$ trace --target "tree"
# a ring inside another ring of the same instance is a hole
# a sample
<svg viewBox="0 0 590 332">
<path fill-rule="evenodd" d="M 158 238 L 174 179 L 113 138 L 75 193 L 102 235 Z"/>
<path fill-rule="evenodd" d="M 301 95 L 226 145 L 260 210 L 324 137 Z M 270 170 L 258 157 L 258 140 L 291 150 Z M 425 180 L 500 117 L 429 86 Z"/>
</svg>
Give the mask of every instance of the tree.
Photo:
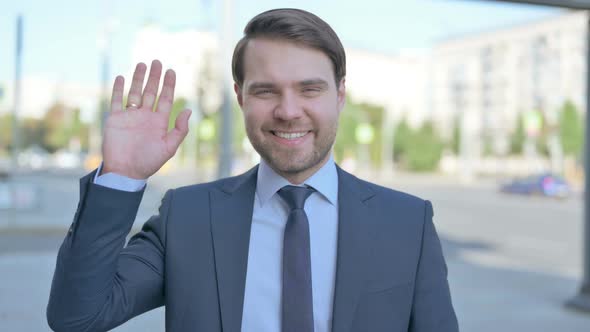
<svg viewBox="0 0 590 332">
<path fill-rule="evenodd" d="M 445 144 L 435 128 L 432 122 L 428 121 L 423 123 L 421 127 L 417 129 L 412 129 L 408 124 L 406 120 L 402 119 L 397 125 L 394 137 L 394 158 L 397 163 L 409 170 L 416 171 L 431 171 L 437 169 Z"/>
<path fill-rule="evenodd" d="M 38 129 L 35 129 L 35 124 L 32 122 L 23 122 L 23 130 L 28 137 L 33 137 L 37 134 L 40 139 L 33 142 L 40 144 L 50 152 L 54 152 L 60 149 L 67 148 L 73 140 L 77 140 L 80 144 L 81 150 L 87 150 L 89 143 L 89 127 L 81 121 L 80 114 L 80 109 L 77 108 L 73 109 L 60 102 L 56 102 L 48 109 L 43 118 Z"/>
<path fill-rule="evenodd" d="M 483 148 L 482 155 L 485 157 L 489 157 L 494 155 L 494 144 L 492 135 L 488 132 L 489 133 L 484 133 L 482 136 Z"/>
<path fill-rule="evenodd" d="M 394 161 L 399 162 L 401 161 L 402 157 L 406 154 L 408 149 L 411 144 L 412 136 L 412 130 L 409 126 L 406 119 L 404 117 L 397 125 L 394 134 L 394 154 L 393 152 Z"/>
<path fill-rule="evenodd" d="M 65 105 L 60 102 L 56 102 L 48 109 L 43 118 L 43 125 L 44 131 L 43 144 L 46 149 L 51 152 L 54 152 L 66 146 L 68 142 L 68 135 L 67 128 L 69 124 L 66 121 L 66 114 L 67 110 Z"/>
<path fill-rule="evenodd" d="M 407 149 L 405 160 L 409 169 L 415 171 L 432 171 L 437 168 L 444 148 L 444 143 L 431 122 L 429 121 L 424 123 L 420 129 L 412 133 L 410 144 Z"/>
<path fill-rule="evenodd" d="M 580 158 L 582 151 L 584 135 L 584 129 L 581 117 L 572 102 L 567 101 L 563 106 L 560 112 L 559 121 L 559 135 L 563 150 L 565 155 L 568 155 Z"/>
<path fill-rule="evenodd" d="M 453 124 L 453 130 L 450 145 L 451 150 L 455 155 L 459 155 L 460 151 L 461 137 L 461 117 L 457 115 L 454 119 Z"/>
<path fill-rule="evenodd" d="M 361 111 L 364 115 L 364 121 L 370 125 L 373 129 L 374 133 L 374 137 L 372 141 L 369 146 L 369 153 L 371 162 L 373 165 L 380 166 L 382 163 L 382 144 L 383 146 L 382 137 L 383 139 L 382 131 L 385 111 L 383 107 L 377 105 L 365 103 L 361 103 L 359 106 Z"/>
<path fill-rule="evenodd" d="M 347 97 L 345 106 L 340 115 L 339 123 L 339 127 L 334 148 L 335 160 L 340 163 L 346 155 L 353 155 L 356 153 L 357 145 L 355 138 L 355 130 L 357 125 L 361 119 L 361 110 L 359 106 Z"/>
<path fill-rule="evenodd" d="M 3 152 L 7 153 L 12 147 L 12 123 L 13 115 L 9 113 L 5 113 L 7 114 L 0 115 L 0 153 Z"/>
<path fill-rule="evenodd" d="M 43 139 L 45 135 L 45 130 L 42 121 L 34 118 L 24 118 L 19 121 L 20 133 L 20 149 L 26 149 L 32 145 L 36 145 L 43 146 Z"/>
<path fill-rule="evenodd" d="M 510 154 L 521 154 L 523 150 L 524 143 L 526 138 L 525 134 L 523 118 L 520 114 L 517 117 L 517 123 L 515 129 L 512 134 L 510 138 Z"/>
</svg>

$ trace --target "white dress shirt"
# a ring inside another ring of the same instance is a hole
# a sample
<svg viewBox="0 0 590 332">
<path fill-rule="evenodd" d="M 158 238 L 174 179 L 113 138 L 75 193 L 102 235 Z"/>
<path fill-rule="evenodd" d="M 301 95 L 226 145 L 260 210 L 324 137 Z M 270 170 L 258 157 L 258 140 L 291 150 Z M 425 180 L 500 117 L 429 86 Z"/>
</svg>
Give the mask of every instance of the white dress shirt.
<svg viewBox="0 0 590 332">
<path fill-rule="evenodd" d="M 284 229 L 287 221 L 289 208 L 276 192 L 290 183 L 272 170 L 265 162 L 261 161 L 259 166 L 249 246 L 242 325 L 242 332 L 279 332 L 281 328 L 282 251 Z M 337 202 L 338 196 L 338 179 L 334 160 L 331 158 L 322 168 L 303 183 L 317 190 L 306 201 L 304 209 L 309 221 L 314 325 L 314 332 L 329 332 L 331 327 L 334 287 L 335 281 L 338 216 Z"/>
<path fill-rule="evenodd" d="M 262 160 L 258 171 L 250 237 L 241 331 L 246 332 L 279 332 L 281 328 L 282 251 L 284 229 L 286 224 L 289 210 L 287 205 L 276 192 L 290 183 L 275 172 Z M 327 332 L 331 330 L 337 250 L 338 216 L 338 179 L 336 167 L 332 156 L 324 166 L 303 183 L 317 190 L 306 201 L 304 209 L 309 221 L 314 325 L 315 332 Z M 142 189 L 147 181 L 130 179 L 116 174 L 110 173 L 95 177 L 95 183 L 115 189 L 129 191 L 137 191 Z"/>
</svg>

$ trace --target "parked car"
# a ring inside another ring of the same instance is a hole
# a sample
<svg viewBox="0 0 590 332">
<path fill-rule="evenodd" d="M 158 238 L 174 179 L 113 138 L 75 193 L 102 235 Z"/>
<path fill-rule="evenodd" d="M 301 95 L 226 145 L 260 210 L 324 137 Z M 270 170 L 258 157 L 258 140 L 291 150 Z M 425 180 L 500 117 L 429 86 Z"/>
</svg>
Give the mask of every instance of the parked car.
<svg viewBox="0 0 590 332">
<path fill-rule="evenodd" d="M 571 193 L 571 187 L 562 177 L 549 173 L 534 175 L 522 178 L 515 179 L 508 183 L 501 186 L 501 191 L 505 193 L 528 195 L 535 195 L 559 198 L 567 198 Z"/>
</svg>

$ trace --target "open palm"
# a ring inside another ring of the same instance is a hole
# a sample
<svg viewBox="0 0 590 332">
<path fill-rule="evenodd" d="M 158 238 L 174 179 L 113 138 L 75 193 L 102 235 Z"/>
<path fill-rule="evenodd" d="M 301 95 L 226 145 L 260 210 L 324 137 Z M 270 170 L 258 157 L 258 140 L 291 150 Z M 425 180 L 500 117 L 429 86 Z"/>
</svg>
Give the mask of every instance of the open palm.
<svg viewBox="0 0 590 332">
<path fill-rule="evenodd" d="M 111 111 L 108 117 L 104 128 L 102 149 L 103 159 L 103 174 L 111 172 L 137 179 L 146 179 L 155 173 L 174 155 L 180 144 L 188 132 L 188 121 L 191 111 L 186 110 L 179 114 L 173 129 L 168 132 L 168 127 L 170 112 L 173 102 L 175 85 L 175 72 L 169 69 L 165 74 L 161 92 L 156 109 L 152 111 L 156 100 L 162 69 L 160 61 L 154 60 L 151 65 L 149 77 L 142 94 L 143 83 L 146 71 L 146 65 L 140 62 L 136 67 L 128 97 L 127 106 L 124 110 L 122 104 L 123 100 L 124 80 L 122 76 L 118 76 L 114 83 L 111 104 Z"/>
</svg>

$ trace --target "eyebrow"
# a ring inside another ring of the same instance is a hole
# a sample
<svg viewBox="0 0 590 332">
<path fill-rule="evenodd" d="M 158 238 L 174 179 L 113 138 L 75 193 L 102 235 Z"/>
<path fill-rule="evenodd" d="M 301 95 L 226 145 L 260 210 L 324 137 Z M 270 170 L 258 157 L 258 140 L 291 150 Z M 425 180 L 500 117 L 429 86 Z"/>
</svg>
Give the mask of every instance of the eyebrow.
<svg viewBox="0 0 590 332">
<path fill-rule="evenodd" d="M 298 82 L 295 84 L 300 87 L 313 86 L 320 86 L 324 88 L 329 86 L 328 82 L 323 79 L 319 78 L 314 78 L 310 79 L 306 79 Z M 258 89 L 276 89 L 276 84 L 269 82 L 254 82 L 249 84 L 247 90 L 248 93 L 252 93 Z"/>
<path fill-rule="evenodd" d="M 251 93 L 258 89 L 273 89 L 277 86 L 275 84 L 266 82 L 255 82 L 251 84 L 250 84 L 247 89 L 248 93 Z"/>
<path fill-rule="evenodd" d="M 297 83 L 297 85 L 302 86 L 318 86 L 327 87 L 328 85 L 328 83 L 324 80 L 319 78 L 315 78 L 313 79 L 308 79 Z"/>
</svg>

